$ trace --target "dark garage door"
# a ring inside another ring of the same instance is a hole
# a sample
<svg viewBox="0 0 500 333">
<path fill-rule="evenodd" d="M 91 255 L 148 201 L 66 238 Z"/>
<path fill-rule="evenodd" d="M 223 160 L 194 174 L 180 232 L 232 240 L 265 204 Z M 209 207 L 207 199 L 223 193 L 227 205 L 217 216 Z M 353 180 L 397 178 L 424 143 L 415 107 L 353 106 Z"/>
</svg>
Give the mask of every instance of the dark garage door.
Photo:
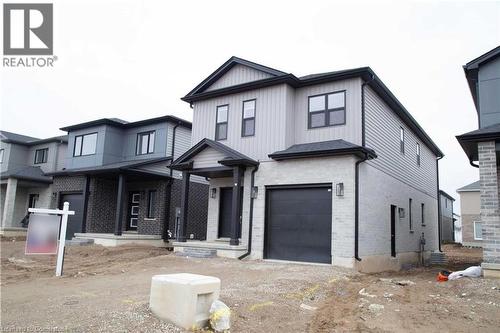
<svg viewBox="0 0 500 333">
<path fill-rule="evenodd" d="M 83 228 L 83 207 L 84 205 L 83 194 L 62 194 L 60 203 L 61 209 L 65 201 L 69 202 L 69 210 L 75 211 L 75 215 L 71 216 L 72 215 L 68 216 L 68 221 L 67 228 L 66 239 L 72 239 L 75 233 L 81 233 Z"/>
<path fill-rule="evenodd" d="M 266 225 L 265 248 L 265 258 L 272 259 L 324 263 L 331 263 L 331 236 L 332 214 L 332 198 L 331 185 L 317 185 L 319 186 L 298 187 L 268 188 L 266 192 Z"/>
</svg>

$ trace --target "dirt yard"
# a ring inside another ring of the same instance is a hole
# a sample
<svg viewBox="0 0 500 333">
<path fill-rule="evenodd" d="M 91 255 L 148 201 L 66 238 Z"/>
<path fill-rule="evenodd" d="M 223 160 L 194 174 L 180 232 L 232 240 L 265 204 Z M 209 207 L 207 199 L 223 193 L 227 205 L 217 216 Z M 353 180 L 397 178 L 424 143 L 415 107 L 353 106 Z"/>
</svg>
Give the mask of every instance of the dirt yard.
<svg viewBox="0 0 500 333">
<path fill-rule="evenodd" d="M 218 276 L 222 281 L 221 299 L 232 309 L 232 332 L 322 332 L 355 331 L 393 332 L 410 331 L 433 332 L 444 331 L 467 332 L 497 332 L 500 325 L 500 281 L 465 278 L 457 281 L 440 283 L 434 281 L 439 268 L 413 270 L 400 273 L 365 275 L 329 266 L 286 264 L 258 261 L 241 261 L 226 259 L 201 259 L 178 257 L 165 250 L 142 246 L 107 248 L 96 246 L 68 247 L 64 278 L 53 277 L 55 259 L 44 256 L 23 256 L 24 240 L 1 239 L 1 331 L 122 332 L 182 332 L 172 325 L 158 320 L 147 310 L 151 275 L 186 272 Z M 480 261 L 480 251 L 446 246 L 445 251 L 450 254 L 453 268 L 457 269 Z M 407 286 L 397 283 L 409 279 Z"/>
</svg>

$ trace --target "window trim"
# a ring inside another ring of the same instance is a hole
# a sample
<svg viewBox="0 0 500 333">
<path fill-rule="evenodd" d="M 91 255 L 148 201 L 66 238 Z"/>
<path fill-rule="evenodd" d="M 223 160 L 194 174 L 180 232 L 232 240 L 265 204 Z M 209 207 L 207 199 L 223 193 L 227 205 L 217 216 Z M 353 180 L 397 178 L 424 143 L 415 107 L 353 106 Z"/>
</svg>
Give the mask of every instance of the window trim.
<svg viewBox="0 0 500 333">
<path fill-rule="evenodd" d="M 480 223 L 481 225 L 481 229 L 482 227 L 482 221 L 473 221 L 473 236 L 474 240 L 481 240 L 481 241 L 483 240 L 482 235 L 482 229 L 481 232 L 481 238 L 477 238 L 476 235 L 476 223 Z"/>
<path fill-rule="evenodd" d="M 98 132 L 90 132 L 92 133 L 80 134 L 82 135 L 77 135 L 74 137 L 73 148 L 73 157 L 91 156 L 96 154 L 97 152 Z M 82 154 L 84 138 L 86 136 L 94 135 L 92 134 L 96 134 L 96 148 L 94 153 L 88 154 Z M 80 154 L 78 155 L 74 154 L 76 153 L 76 142 L 78 137 L 80 137 L 82 138 L 82 142 L 80 148 Z"/>
<path fill-rule="evenodd" d="M 413 202 L 412 198 L 409 198 L 408 206 L 409 204 L 408 211 L 408 217 L 409 227 L 409 231 L 412 232 L 414 231 L 413 227 L 412 212 L 412 206 Z"/>
<path fill-rule="evenodd" d="M 400 152 L 401 154 L 405 154 L 405 130 L 401 125 L 400 128 L 400 139 L 399 137 L 400 145 Z"/>
<path fill-rule="evenodd" d="M 156 139 L 156 135 L 155 130 L 151 130 L 149 131 L 145 131 L 137 133 L 136 140 L 136 151 L 135 149 L 136 156 L 148 155 L 149 154 L 154 154 L 155 150 Z M 144 135 L 148 135 L 148 139 L 147 152 L 145 153 L 139 152 L 139 148 L 142 148 L 142 144 L 140 147 L 139 144 L 140 137 L 142 141 L 142 136 L 146 136 Z M 149 148 L 150 144 L 151 134 L 154 134 L 155 139 L 154 137 L 153 149 L 150 153 Z"/>
<path fill-rule="evenodd" d="M 256 104 L 257 98 L 252 98 L 254 99 L 250 99 L 242 101 L 242 120 L 241 133 L 241 137 L 250 137 L 255 136 L 256 126 Z M 245 109 L 244 107 L 246 102 L 252 102 L 250 101 L 254 101 L 254 113 L 253 117 L 245 118 L 244 113 Z M 254 121 L 253 132 L 252 134 L 246 134 L 245 136 L 245 130 L 244 132 L 245 126 L 245 121 L 248 120 L 252 120 Z"/>
<path fill-rule="evenodd" d="M 5 153 L 5 149 L 1 148 L 3 149 L 0 149 L 0 164 L 2 164 L 4 160 Z"/>
<path fill-rule="evenodd" d="M 308 96 L 307 103 L 307 129 L 315 129 L 328 127 L 341 126 L 346 125 L 346 120 L 347 98 L 346 89 L 341 90 L 324 93 L 313 95 Z M 336 94 L 337 93 L 344 93 L 344 108 L 338 108 L 328 109 L 328 95 Z M 325 100 L 325 109 L 320 111 L 310 111 L 310 99 L 316 97 L 320 96 L 324 96 Z M 344 123 L 334 124 L 330 125 L 329 122 L 330 116 L 330 112 L 335 111 L 344 110 Z M 323 112 L 325 116 L 325 121 L 323 126 L 319 126 L 311 127 L 311 114 L 318 114 Z"/>
<path fill-rule="evenodd" d="M 229 114 L 229 104 L 224 104 L 222 105 L 217 105 L 216 108 L 215 127 L 215 141 L 220 141 L 227 140 L 228 134 L 228 130 L 229 130 L 228 126 Z M 227 117 L 226 122 L 217 123 L 219 108 L 226 107 L 227 107 Z M 217 126 L 221 124 L 226 124 L 226 137 L 224 138 L 218 138 L 219 128 L 219 126 Z"/>
<path fill-rule="evenodd" d="M 419 166 L 420 168 L 421 162 L 421 150 L 419 142 L 417 142 L 416 145 L 416 156 L 417 166 Z"/>
<path fill-rule="evenodd" d="M 155 190 L 150 190 L 148 191 L 147 206 L 147 218 L 153 219 L 151 218 L 156 218 L 156 211 L 155 207 L 152 207 L 151 205 L 152 203 L 151 196 L 154 192 L 154 201 L 156 205 L 157 195 L 157 191 Z"/>
<path fill-rule="evenodd" d="M 46 148 L 37 149 L 35 150 L 34 163 L 35 165 L 40 164 L 42 164 L 47 163 L 48 157 L 48 152 L 49 148 L 48 147 Z M 43 152 L 43 157 L 41 162 L 37 162 L 37 155 L 39 152 Z"/>
</svg>

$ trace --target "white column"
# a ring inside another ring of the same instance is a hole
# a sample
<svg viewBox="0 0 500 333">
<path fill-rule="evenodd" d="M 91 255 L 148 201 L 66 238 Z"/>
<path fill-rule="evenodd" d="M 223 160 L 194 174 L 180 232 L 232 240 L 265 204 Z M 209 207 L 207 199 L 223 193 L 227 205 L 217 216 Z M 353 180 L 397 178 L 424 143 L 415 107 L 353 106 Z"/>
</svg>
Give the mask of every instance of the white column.
<svg viewBox="0 0 500 333">
<path fill-rule="evenodd" d="M 2 227 L 11 227 L 14 225 L 13 216 L 14 218 L 15 203 L 17 188 L 17 179 L 13 178 L 8 178 L 7 187 L 4 202 L 2 220 Z"/>
</svg>

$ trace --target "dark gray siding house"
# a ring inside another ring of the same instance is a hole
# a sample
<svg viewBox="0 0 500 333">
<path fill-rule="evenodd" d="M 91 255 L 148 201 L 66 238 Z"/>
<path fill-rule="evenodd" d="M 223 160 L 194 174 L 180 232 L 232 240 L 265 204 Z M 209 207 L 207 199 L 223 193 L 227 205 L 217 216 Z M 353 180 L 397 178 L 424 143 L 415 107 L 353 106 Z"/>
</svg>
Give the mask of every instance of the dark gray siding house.
<svg viewBox="0 0 500 333">
<path fill-rule="evenodd" d="M 454 227 L 453 206 L 455 199 L 447 193 L 441 190 L 439 192 L 440 203 L 441 225 L 441 243 L 450 243 L 455 242 Z"/>
<path fill-rule="evenodd" d="M 134 239 L 134 242 L 156 242 L 160 245 L 175 235 L 176 226 L 175 222 L 180 204 L 180 184 L 179 174 L 169 169 L 170 162 L 187 150 L 190 145 L 191 123 L 172 116 L 165 116 L 130 123 L 119 119 L 102 119 L 60 128 L 68 133 L 69 148 L 66 155 L 64 169 L 50 174 L 54 177 L 52 207 L 61 206 L 63 202 L 69 202 L 77 213 L 70 222 L 68 238 L 92 238 L 97 243 L 105 245 L 117 245 L 126 240 Z M 190 200 L 200 203 L 191 207 L 192 226 L 187 230 L 190 239 L 205 239 L 206 231 L 206 221 L 198 216 L 205 216 L 207 208 L 208 186 L 203 178 L 193 178 L 190 184 Z"/>
<path fill-rule="evenodd" d="M 467 63 L 464 67 L 465 74 L 478 116 L 479 129 L 457 136 L 459 142 L 473 167 L 479 168 L 480 179 L 479 183 L 480 193 L 480 219 L 479 224 L 482 230 L 483 260 L 482 267 L 485 276 L 500 277 L 500 207 L 499 196 L 500 154 L 500 45 L 492 50 Z"/>
</svg>

